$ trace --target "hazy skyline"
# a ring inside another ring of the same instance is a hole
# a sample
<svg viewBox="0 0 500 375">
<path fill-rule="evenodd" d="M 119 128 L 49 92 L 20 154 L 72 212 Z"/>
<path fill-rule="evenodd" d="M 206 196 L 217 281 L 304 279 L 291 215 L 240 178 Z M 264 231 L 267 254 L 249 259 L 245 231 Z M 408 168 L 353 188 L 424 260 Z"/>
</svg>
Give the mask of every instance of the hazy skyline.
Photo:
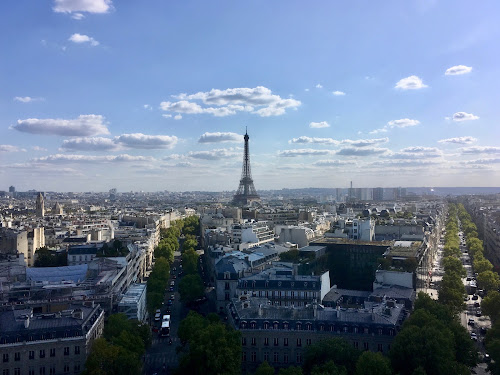
<svg viewBox="0 0 500 375">
<path fill-rule="evenodd" d="M 102 191 L 115 187 L 122 191 L 234 190 L 238 187 L 243 155 L 243 134 L 248 126 L 252 173 L 256 189 L 348 186 L 351 179 L 356 187 L 425 186 L 500 186 L 500 132 L 498 108 L 500 87 L 498 2 L 434 1 L 341 2 L 319 1 L 312 4 L 299 1 L 206 2 L 200 1 L 171 2 L 152 0 L 145 3 L 104 0 L 23 0 L 0 3 L 1 58 L 0 63 L 0 191 L 13 184 L 17 190 Z"/>
</svg>

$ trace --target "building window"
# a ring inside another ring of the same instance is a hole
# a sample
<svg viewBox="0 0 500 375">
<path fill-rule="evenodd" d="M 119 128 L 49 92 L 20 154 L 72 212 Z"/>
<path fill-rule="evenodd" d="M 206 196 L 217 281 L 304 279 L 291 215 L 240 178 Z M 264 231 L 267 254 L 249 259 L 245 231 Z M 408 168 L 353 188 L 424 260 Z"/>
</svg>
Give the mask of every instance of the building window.
<svg viewBox="0 0 500 375">
<path fill-rule="evenodd" d="M 297 347 L 301 347 L 302 346 L 301 339 L 302 338 L 297 338 Z"/>
<path fill-rule="evenodd" d="M 254 351 L 252 352 L 251 353 L 251 362 L 256 362 L 256 352 Z"/>
<path fill-rule="evenodd" d="M 288 346 L 288 338 L 284 338 L 283 340 L 284 344 L 284 346 Z"/>
<path fill-rule="evenodd" d="M 43 349 L 39 351 L 39 358 L 45 358 L 45 350 Z"/>
<path fill-rule="evenodd" d="M 74 354 L 77 355 L 81 354 L 80 353 L 80 346 L 75 346 L 74 350 Z"/>
<path fill-rule="evenodd" d="M 4 353 L 3 356 L 3 361 L 4 363 L 9 362 L 9 357 L 8 353 Z"/>
<path fill-rule="evenodd" d="M 274 346 L 278 346 L 279 344 L 279 339 L 278 338 L 274 338 Z"/>
<path fill-rule="evenodd" d="M 228 294 L 226 291 L 225 296 L 225 300 L 228 301 L 230 300 L 229 292 Z"/>
<path fill-rule="evenodd" d="M 20 361 L 21 354 L 20 352 L 16 352 L 14 355 L 14 360 L 16 361 Z"/>
<path fill-rule="evenodd" d="M 269 361 L 269 352 L 264 352 L 264 356 L 263 357 L 264 361 L 270 362 Z"/>
<path fill-rule="evenodd" d="M 296 358 L 296 362 L 300 364 L 301 362 L 302 364 L 302 357 L 301 353 L 297 353 Z"/>
<path fill-rule="evenodd" d="M 289 323 L 288 322 L 284 322 L 283 325 L 283 329 L 289 329 Z"/>
<path fill-rule="evenodd" d="M 246 337 L 242 337 L 242 346 L 246 346 Z"/>
<path fill-rule="evenodd" d="M 366 342 L 364 342 L 363 346 L 364 344 L 364 350 L 369 350 L 369 344 Z"/>
<path fill-rule="evenodd" d="M 64 347 L 64 355 L 67 356 L 68 356 L 70 352 L 70 348 L 68 347 Z"/>
<path fill-rule="evenodd" d="M 50 351 L 50 357 L 55 357 L 56 353 L 56 349 L 55 348 L 51 348 Z"/>
<path fill-rule="evenodd" d="M 269 322 L 265 321 L 267 322 L 264 322 L 263 327 L 265 329 L 269 329 Z"/>
<path fill-rule="evenodd" d="M 288 355 L 286 352 L 283 357 L 283 361 L 284 363 L 288 363 Z"/>
<path fill-rule="evenodd" d="M 312 344 L 312 340 L 310 339 L 306 339 L 306 345 L 309 346 Z"/>
<path fill-rule="evenodd" d="M 312 330 L 312 324 L 311 323 L 307 323 L 306 326 L 306 330 Z"/>
<path fill-rule="evenodd" d="M 225 282 L 225 290 L 229 290 L 230 289 L 229 282 Z"/>
<path fill-rule="evenodd" d="M 69 364 L 65 363 L 64 366 L 64 373 L 69 373 L 70 369 L 70 368 Z"/>
<path fill-rule="evenodd" d="M 75 372 L 79 373 L 80 371 L 80 363 L 76 363 L 74 366 L 74 372 Z"/>
<path fill-rule="evenodd" d="M 264 345 L 267 346 L 269 345 L 269 339 L 270 338 L 266 337 L 264 339 Z"/>
<path fill-rule="evenodd" d="M 9 375 L 9 369 L 3 369 L 2 375 Z"/>
<path fill-rule="evenodd" d="M 377 349 L 379 352 L 383 352 L 383 345 L 382 344 L 378 344 L 377 347 Z"/>
<path fill-rule="evenodd" d="M 20 368 L 14 368 L 14 375 L 21 375 L 21 373 Z"/>
<path fill-rule="evenodd" d="M 246 352 L 243 352 L 242 355 L 242 362 L 246 362 Z"/>
<path fill-rule="evenodd" d="M 257 338 L 253 337 L 251 339 L 251 345 L 254 346 L 256 345 L 256 339 Z"/>
<path fill-rule="evenodd" d="M 273 325 L 273 329 L 278 329 L 279 325 L 279 323 L 278 322 L 274 322 Z"/>
<path fill-rule="evenodd" d="M 49 375 L 54 375 L 56 374 L 56 370 L 54 365 L 52 365 L 49 369 Z"/>
<path fill-rule="evenodd" d="M 33 351 L 29 351 L 29 359 L 34 359 L 35 355 L 35 352 Z"/>
<path fill-rule="evenodd" d="M 378 335 L 382 335 L 382 330 L 380 327 L 378 330 Z"/>
<path fill-rule="evenodd" d="M 278 352 L 274 352 L 274 362 L 277 363 L 279 362 L 279 354 Z"/>
<path fill-rule="evenodd" d="M 39 375 L 45 375 L 46 371 L 45 373 L 45 367 L 40 367 L 39 370 Z"/>
<path fill-rule="evenodd" d="M 35 375 L 35 371 L 33 367 L 30 367 L 28 371 L 28 375 Z"/>
<path fill-rule="evenodd" d="M 302 327 L 301 323 L 297 323 L 296 328 L 297 330 L 301 330 L 302 328 Z"/>
</svg>

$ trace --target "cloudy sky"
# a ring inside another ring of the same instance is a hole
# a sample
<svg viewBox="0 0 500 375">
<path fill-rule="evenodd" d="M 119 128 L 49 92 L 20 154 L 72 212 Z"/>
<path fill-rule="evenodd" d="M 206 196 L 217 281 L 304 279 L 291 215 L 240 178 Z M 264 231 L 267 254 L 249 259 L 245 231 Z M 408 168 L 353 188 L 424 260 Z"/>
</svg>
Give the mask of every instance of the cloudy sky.
<svg viewBox="0 0 500 375">
<path fill-rule="evenodd" d="M 216 1 L 18 0 L 0 2 L 0 191 L 14 185 L 17 190 L 106 191 L 115 186 L 120 191 L 236 190 L 241 173 L 243 134 L 249 129 L 252 173 L 257 190 L 308 187 L 347 187 L 351 179 L 356 187 L 395 186 L 500 186 L 500 63 L 499 1 L 493 0 L 477 1 L 316 1 Z"/>
</svg>

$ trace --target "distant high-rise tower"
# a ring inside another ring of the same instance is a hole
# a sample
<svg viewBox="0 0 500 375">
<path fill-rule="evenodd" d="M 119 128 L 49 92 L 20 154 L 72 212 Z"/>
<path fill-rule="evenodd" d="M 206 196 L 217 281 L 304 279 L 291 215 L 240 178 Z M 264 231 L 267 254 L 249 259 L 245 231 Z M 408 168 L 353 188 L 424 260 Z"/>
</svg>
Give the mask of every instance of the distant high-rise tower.
<svg viewBox="0 0 500 375">
<path fill-rule="evenodd" d="M 260 201 L 260 198 L 255 189 L 251 175 L 250 163 L 249 150 L 249 144 L 248 146 L 249 137 L 247 131 L 244 136 L 245 143 L 244 148 L 244 155 L 243 162 L 242 173 L 239 186 L 237 191 L 233 199 L 233 203 L 237 205 L 247 205 L 255 201 Z"/>
<path fill-rule="evenodd" d="M 43 193 L 38 193 L 38 195 L 36 201 L 36 216 L 39 217 L 44 217 L 45 212 L 44 203 L 44 198 L 42 194 Z"/>
</svg>

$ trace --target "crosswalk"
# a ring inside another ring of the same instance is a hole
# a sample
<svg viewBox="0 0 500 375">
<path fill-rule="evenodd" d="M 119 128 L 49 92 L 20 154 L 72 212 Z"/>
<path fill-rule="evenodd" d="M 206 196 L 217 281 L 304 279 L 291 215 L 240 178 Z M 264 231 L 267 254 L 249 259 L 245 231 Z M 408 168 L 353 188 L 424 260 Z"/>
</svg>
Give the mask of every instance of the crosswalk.
<svg viewBox="0 0 500 375">
<path fill-rule="evenodd" d="M 157 345 L 162 344 L 168 345 L 169 339 L 172 339 L 172 346 L 175 346 L 180 344 L 180 339 L 177 337 L 171 337 L 173 336 L 167 337 L 163 337 L 157 336 L 152 338 L 152 344 L 153 346 Z"/>
<path fill-rule="evenodd" d="M 170 352 L 166 352 L 156 353 L 147 354 L 144 361 L 144 366 L 145 374 L 153 373 L 163 368 L 164 366 L 169 369 L 176 368 L 178 364 L 176 355 L 174 350 Z"/>
</svg>

